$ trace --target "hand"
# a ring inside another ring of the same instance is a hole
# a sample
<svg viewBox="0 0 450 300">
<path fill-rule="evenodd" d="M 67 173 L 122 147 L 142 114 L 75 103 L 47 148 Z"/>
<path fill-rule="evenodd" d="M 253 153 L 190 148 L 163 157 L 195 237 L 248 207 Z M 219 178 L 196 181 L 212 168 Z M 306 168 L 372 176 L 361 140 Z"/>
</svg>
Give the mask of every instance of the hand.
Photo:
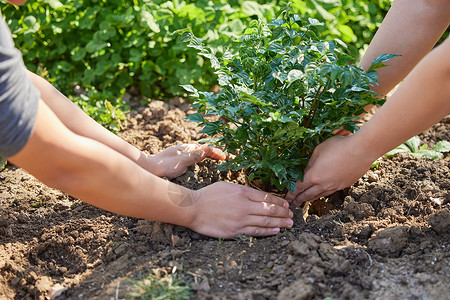
<svg viewBox="0 0 450 300">
<path fill-rule="evenodd" d="M 180 145 L 172 146 L 155 155 L 150 156 L 152 173 L 160 177 L 165 176 L 169 178 L 175 178 L 185 173 L 188 167 L 197 163 L 208 157 L 217 160 L 224 160 L 226 157 L 224 153 L 219 149 L 210 147 L 206 145 L 190 144 L 182 144 Z"/>
<path fill-rule="evenodd" d="M 240 234 L 244 234 L 252 236 L 265 236 L 274 235 L 279 232 L 281 227 L 292 227 L 293 223 L 292 219 L 293 213 L 288 209 L 289 205 L 286 200 L 261 191 L 240 185 L 223 182 L 218 182 L 193 192 L 192 198 L 196 200 L 192 207 L 194 217 L 192 223 L 188 227 L 199 233 L 209 236 L 221 238 L 231 238 Z"/>
<path fill-rule="evenodd" d="M 352 133 L 344 129 L 343 128 L 342 126 L 340 129 L 334 131 L 333 134 L 339 136 L 348 136 L 352 135 Z"/>
<path fill-rule="evenodd" d="M 354 135 L 348 137 L 336 136 L 329 139 L 317 146 L 312 155 L 305 170 L 304 182 L 297 182 L 297 188 L 292 194 L 288 193 L 286 196 L 287 201 L 292 205 L 297 206 L 306 201 L 312 201 L 331 194 L 334 192 L 353 185 L 361 176 L 365 174 L 370 167 L 373 161 L 369 158 L 367 153 L 357 145 L 353 145 Z"/>
</svg>

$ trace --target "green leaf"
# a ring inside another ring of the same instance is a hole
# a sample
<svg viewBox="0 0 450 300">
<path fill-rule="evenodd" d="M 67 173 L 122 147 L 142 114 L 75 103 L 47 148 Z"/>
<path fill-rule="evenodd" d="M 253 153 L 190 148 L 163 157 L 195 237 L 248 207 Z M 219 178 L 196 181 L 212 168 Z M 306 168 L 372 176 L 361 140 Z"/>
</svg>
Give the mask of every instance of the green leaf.
<svg viewBox="0 0 450 300">
<path fill-rule="evenodd" d="M 309 17 L 308 20 L 310 25 L 315 26 L 322 26 L 326 24 L 322 22 L 321 22 L 318 20 L 314 18 Z"/>
<path fill-rule="evenodd" d="M 284 166 L 280 164 L 272 164 L 271 163 L 270 168 L 274 173 L 276 176 L 277 177 L 281 179 L 285 179 L 287 174 L 287 172 Z"/>
<path fill-rule="evenodd" d="M 63 7 L 63 5 L 60 1 L 56 0 L 45 0 L 45 2 L 47 2 L 50 6 L 51 8 L 56 10 L 62 7 Z"/>
<path fill-rule="evenodd" d="M 213 135 L 216 134 L 220 127 L 217 122 L 210 122 L 206 124 L 205 124 L 204 128 L 200 131 L 200 133 L 204 133 L 209 135 Z"/>
<path fill-rule="evenodd" d="M 1 157 L 0 158 L 0 171 L 2 171 L 5 167 L 7 163 L 7 160 Z"/>
<path fill-rule="evenodd" d="M 272 19 L 269 23 L 268 21 L 268 25 L 271 26 L 280 26 L 286 23 L 283 19 Z"/>
<path fill-rule="evenodd" d="M 86 49 L 84 48 L 77 47 L 71 51 L 72 59 L 72 60 L 76 61 L 80 61 L 81 60 L 85 57 L 86 53 Z"/>
<path fill-rule="evenodd" d="M 342 86 L 345 87 L 346 87 L 352 83 L 353 78 L 350 71 L 346 70 L 343 70 L 338 76 L 339 81 L 340 81 Z"/>
<path fill-rule="evenodd" d="M 349 43 L 355 40 L 356 38 L 356 36 L 350 26 L 342 24 L 341 24 L 337 26 L 337 31 L 338 29 L 341 33 L 342 34 L 341 37 L 343 41 Z"/>
<path fill-rule="evenodd" d="M 297 186 L 295 182 L 291 181 L 290 181 L 288 185 L 288 188 L 289 192 L 293 193 L 297 188 Z"/>
<path fill-rule="evenodd" d="M 371 70 L 375 70 L 382 67 L 386 66 L 384 63 L 393 58 L 400 56 L 401 55 L 393 54 L 382 54 L 373 60 L 372 64 L 369 69 L 369 71 Z"/>
<path fill-rule="evenodd" d="M 445 140 L 444 140 L 436 143 L 431 149 L 442 153 L 450 152 L 450 142 Z"/>
<path fill-rule="evenodd" d="M 411 153 L 411 151 L 409 147 L 407 145 L 403 144 L 386 153 L 384 156 L 389 157 L 395 156 L 396 155 L 400 153 Z"/>
<path fill-rule="evenodd" d="M 191 85 L 180 85 L 182 88 L 188 92 L 196 94 L 198 94 L 198 90 L 196 89 Z"/>
<path fill-rule="evenodd" d="M 190 115 L 185 118 L 187 120 L 193 122 L 204 122 L 204 116 L 199 113 L 194 113 Z"/>
<path fill-rule="evenodd" d="M 142 22 L 140 23 L 146 26 L 151 30 L 156 33 L 158 33 L 161 31 L 159 26 L 156 21 L 155 17 L 148 11 L 144 10 L 142 10 L 141 13 Z"/>
<path fill-rule="evenodd" d="M 420 138 L 418 136 L 414 136 L 404 143 L 413 153 L 417 152 L 419 149 L 420 142 Z"/>
<path fill-rule="evenodd" d="M 412 156 L 419 157 L 424 157 L 431 160 L 432 160 L 444 157 L 442 156 L 444 155 L 440 152 L 428 149 L 422 149 L 415 153 L 411 153 Z"/>
<path fill-rule="evenodd" d="M 253 16 L 255 15 L 262 19 L 264 18 L 264 10 L 259 3 L 258 3 L 254 1 L 244 1 L 242 4 L 242 12 L 248 15 L 249 16 Z"/>
<path fill-rule="evenodd" d="M 287 76 L 287 80 L 290 84 L 291 83 L 295 81 L 300 80 L 302 79 L 304 75 L 302 71 L 298 70 L 290 70 Z"/>
</svg>

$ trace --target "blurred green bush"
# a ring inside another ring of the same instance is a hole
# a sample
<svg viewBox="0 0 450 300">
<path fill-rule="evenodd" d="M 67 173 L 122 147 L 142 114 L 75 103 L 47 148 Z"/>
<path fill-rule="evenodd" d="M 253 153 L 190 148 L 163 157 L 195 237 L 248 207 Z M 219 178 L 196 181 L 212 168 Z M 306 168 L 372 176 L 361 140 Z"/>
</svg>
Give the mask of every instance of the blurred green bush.
<svg viewBox="0 0 450 300">
<path fill-rule="evenodd" d="M 129 1 L 111 0 L 31 0 L 19 7 L 3 4 L 2 11 L 12 32 L 16 45 L 23 53 L 25 63 L 30 70 L 44 77 L 67 95 L 75 95 L 73 99 L 84 107 L 93 106 L 103 111 L 93 113 L 92 109 L 85 109 L 91 114 L 107 114 L 102 118 L 108 120 L 112 105 L 118 112 L 123 106 L 124 101 L 118 100 L 130 88 L 145 97 L 162 99 L 184 94 L 179 85 L 194 84 L 200 89 L 208 89 L 215 85 L 216 79 L 210 67 L 194 50 L 179 42 L 179 36 L 172 32 L 189 27 L 195 35 L 201 37 L 219 51 L 229 43 L 231 37 L 239 35 L 252 19 L 259 18 L 268 21 L 276 16 L 277 9 L 283 5 L 283 1 L 202 0 L 198 1 L 136 0 Z M 393 0 L 293 0 L 292 7 L 302 15 L 313 17 L 326 23 L 320 30 L 324 39 L 338 38 L 347 43 L 352 56 L 358 57 L 368 44 Z M 74 86 L 79 86 L 91 95 L 97 94 L 91 102 L 74 94 Z M 117 122 L 109 127 L 114 130 L 121 129 Z M 108 106 L 105 99 L 110 101 Z M 99 104 L 95 101 L 104 101 Z"/>
<path fill-rule="evenodd" d="M 211 87 L 215 82 L 208 65 L 191 49 L 177 42 L 179 36 L 171 34 L 176 30 L 189 27 L 195 35 L 205 38 L 208 43 L 219 47 L 227 44 L 230 38 L 238 35 L 251 19 L 260 18 L 267 21 L 274 17 L 282 1 L 227 1 L 223 0 L 179 1 L 159 1 L 137 0 L 130 1 L 108 0 L 74 0 L 33 0 L 20 7 L 5 5 L 2 10 L 14 35 L 16 45 L 22 50 L 27 67 L 31 70 L 45 76 L 65 93 L 72 93 L 73 83 L 118 95 L 131 86 L 137 87 L 141 95 L 152 97 L 161 97 L 181 94 L 180 84 L 200 84 Z M 306 1 L 293 1 L 293 7 L 303 15 L 314 17 L 326 23 L 322 32 L 324 38 L 339 38 L 348 44 L 353 55 L 358 54 L 370 40 L 390 5 L 391 0 L 352 1 L 348 0 L 308 0 Z"/>
</svg>

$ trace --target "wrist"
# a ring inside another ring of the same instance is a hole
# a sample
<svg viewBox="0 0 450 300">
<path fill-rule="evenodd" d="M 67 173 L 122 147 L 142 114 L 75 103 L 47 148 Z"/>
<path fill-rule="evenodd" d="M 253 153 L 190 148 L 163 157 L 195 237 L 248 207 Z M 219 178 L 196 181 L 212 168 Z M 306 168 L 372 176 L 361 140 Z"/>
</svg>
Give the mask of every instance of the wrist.
<svg viewBox="0 0 450 300">
<path fill-rule="evenodd" d="M 169 182 L 168 189 L 168 195 L 170 200 L 175 207 L 173 211 L 178 213 L 173 214 L 174 219 L 168 221 L 168 222 L 190 228 L 192 229 L 194 223 L 197 218 L 199 212 L 196 204 L 200 199 L 200 192 L 192 190 L 176 184 Z"/>
<path fill-rule="evenodd" d="M 157 155 L 144 154 L 143 151 L 141 155 L 143 164 L 140 164 L 144 169 L 153 174 L 159 177 L 163 177 L 166 175 L 165 174 L 162 170 L 161 166 L 158 165 Z"/>
<path fill-rule="evenodd" d="M 372 164 L 376 160 L 385 153 L 379 148 L 378 143 L 374 143 L 369 140 L 366 133 L 361 135 L 359 131 L 353 135 L 348 137 L 348 151 L 351 153 L 355 160 L 368 164 Z"/>
</svg>

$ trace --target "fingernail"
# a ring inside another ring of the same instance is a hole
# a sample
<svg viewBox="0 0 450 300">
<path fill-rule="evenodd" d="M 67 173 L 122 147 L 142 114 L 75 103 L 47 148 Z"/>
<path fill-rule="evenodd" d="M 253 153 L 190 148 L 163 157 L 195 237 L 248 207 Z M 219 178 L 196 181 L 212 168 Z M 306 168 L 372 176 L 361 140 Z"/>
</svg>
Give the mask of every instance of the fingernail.
<svg viewBox="0 0 450 300">
<path fill-rule="evenodd" d="M 276 233 L 280 232 L 280 228 L 273 228 L 273 232 Z"/>
<path fill-rule="evenodd" d="M 292 218 L 293 217 L 293 213 L 290 209 L 289 211 L 289 217 Z"/>
<path fill-rule="evenodd" d="M 293 225 L 293 220 L 289 219 L 287 222 L 287 226 L 290 227 L 294 226 Z"/>
<path fill-rule="evenodd" d="M 216 154 L 223 156 L 224 154 L 224 152 L 222 150 L 215 148 L 213 149 Z"/>
</svg>

